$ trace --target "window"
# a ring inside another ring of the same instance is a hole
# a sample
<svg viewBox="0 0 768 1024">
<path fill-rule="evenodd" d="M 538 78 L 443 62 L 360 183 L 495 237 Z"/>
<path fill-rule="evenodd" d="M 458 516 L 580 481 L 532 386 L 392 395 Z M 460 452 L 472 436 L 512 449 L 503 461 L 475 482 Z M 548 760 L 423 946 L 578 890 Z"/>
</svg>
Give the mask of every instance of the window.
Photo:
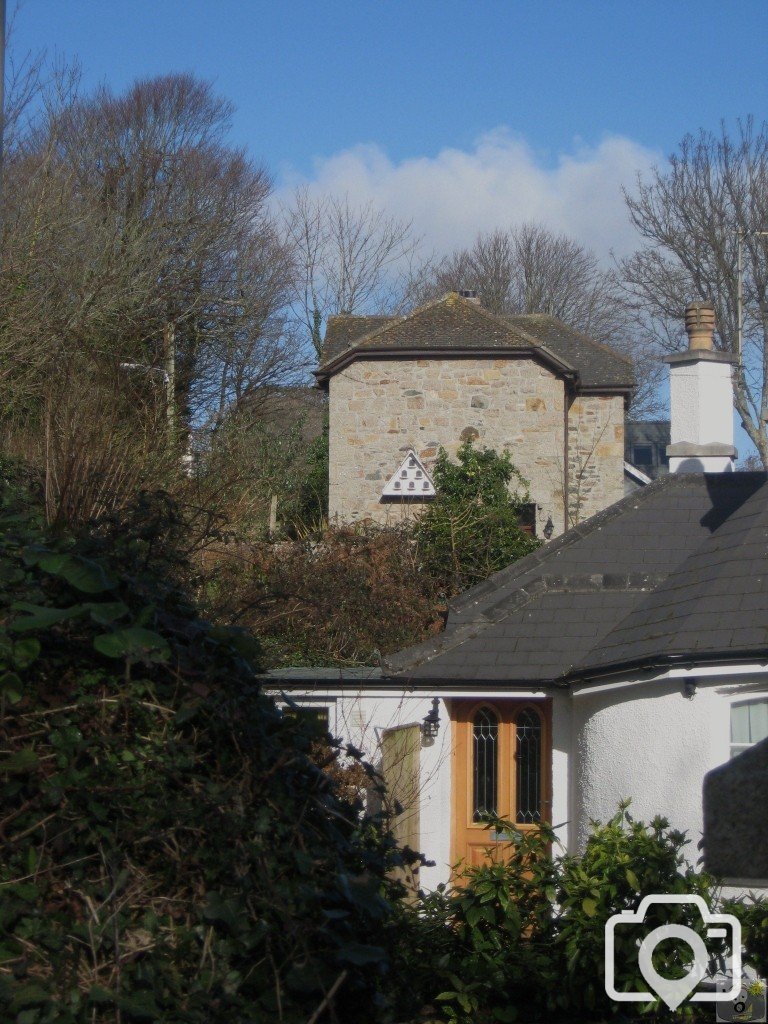
<svg viewBox="0 0 768 1024">
<path fill-rule="evenodd" d="M 542 725 L 540 716 L 533 708 L 527 708 L 520 712 L 516 721 L 516 823 L 521 824 L 533 824 L 541 820 L 541 773 Z"/>
<path fill-rule="evenodd" d="M 653 446 L 650 444 L 637 444 L 633 446 L 633 461 L 635 465 L 639 467 L 644 466 L 653 466 Z"/>
<path fill-rule="evenodd" d="M 768 699 L 731 705 L 730 723 L 731 739 L 730 753 L 733 757 L 764 739 L 768 738 Z"/>
<path fill-rule="evenodd" d="M 324 738 L 329 730 L 329 708 L 325 706 L 317 706 L 299 705 L 294 708 L 287 707 L 283 708 L 283 713 L 307 724 L 314 733 L 315 731 L 319 738 Z"/>
<path fill-rule="evenodd" d="M 490 815 L 498 814 L 498 745 L 499 723 L 497 716 L 490 708 L 482 708 L 474 715 L 473 723 L 473 822 L 481 822 Z"/>
<path fill-rule="evenodd" d="M 518 520 L 521 530 L 535 537 L 536 519 L 536 503 L 526 503 L 520 507 Z"/>
</svg>

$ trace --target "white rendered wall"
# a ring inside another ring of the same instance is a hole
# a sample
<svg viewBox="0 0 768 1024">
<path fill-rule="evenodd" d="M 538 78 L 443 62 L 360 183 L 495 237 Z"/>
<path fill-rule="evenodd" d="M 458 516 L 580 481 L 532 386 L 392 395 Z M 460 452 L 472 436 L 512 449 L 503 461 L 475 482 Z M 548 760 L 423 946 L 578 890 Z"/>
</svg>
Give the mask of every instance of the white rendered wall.
<svg viewBox="0 0 768 1024">
<path fill-rule="evenodd" d="M 733 445 L 733 394 L 731 380 L 731 366 L 730 362 L 709 361 L 703 360 L 670 365 L 670 384 L 671 444 L 683 442 L 700 445 L 714 443 Z"/>
<path fill-rule="evenodd" d="M 603 684 L 545 694 L 552 698 L 552 820 L 563 848 L 576 854 L 583 849 L 593 819 L 608 821 L 623 798 L 632 798 L 630 813 L 639 820 L 649 821 L 658 814 L 668 818 L 672 827 L 689 833 L 688 859 L 695 866 L 703 827 L 702 790 L 705 773 L 730 759 L 730 705 L 734 702 L 768 697 L 768 675 L 756 671 L 739 676 L 712 669 L 688 674 L 697 680 L 697 691 L 691 699 L 683 697 L 684 669 L 673 678 Z M 431 708 L 432 694 L 384 693 L 315 689 L 291 694 L 298 702 L 329 707 L 331 732 L 358 747 L 375 766 L 380 762 L 379 746 L 384 729 L 421 722 Z M 452 800 L 452 739 L 449 712 L 445 699 L 440 701 L 440 731 L 433 745 L 421 747 L 420 776 L 420 848 L 435 866 L 422 869 L 420 883 L 427 891 L 450 879 Z M 544 697 L 544 691 L 515 692 L 504 695 L 469 690 L 449 698 L 501 701 Z"/>
<path fill-rule="evenodd" d="M 575 849 L 582 849 L 588 835 L 590 818 L 605 821 L 615 813 L 620 799 L 632 798 L 630 814 L 646 822 L 658 814 L 668 818 L 672 827 L 688 833 L 687 859 L 695 865 L 700 855 L 697 845 L 703 832 L 702 790 L 705 773 L 730 759 L 730 703 L 767 696 L 768 682 L 765 677 L 705 676 L 695 674 L 699 686 L 693 698 L 683 697 L 683 678 L 661 679 L 623 686 L 615 685 L 583 689 L 573 696 L 574 733 Z"/>
<path fill-rule="evenodd" d="M 291 697 L 301 704 L 328 707 L 330 732 L 360 749 L 371 763 L 378 767 L 380 760 L 380 743 L 385 730 L 401 725 L 420 723 L 431 709 L 434 693 L 422 694 L 359 692 L 333 690 L 329 688 L 291 692 Z M 435 866 L 421 868 L 420 883 L 425 890 L 432 890 L 442 882 L 448 883 L 451 874 L 452 770 L 453 741 L 449 709 L 445 699 L 440 699 L 440 732 L 432 745 L 422 744 L 420 766 L 420 850 Z M 566 690 L 556 693 L 552 699 L 552 791 L 551 822 L 559 826 L 558 835 L 564 849 L 571 847 L 572 816 L 569 777 L 572 729 L 571 696 Z M 505 700 L 540 699 L 552 695 L 540 690 L 502 694 L 469 690 L 446 699 L 487 699 L 496 705 Z"/>
<path fill-rule="evenodd" d="M 669 457 L 669 473 L 685 472 L 708 473 L 730 472 L 734 470 L 733 459 L 729 456 L 687 456 L 683 457 Z"/>
</svg>

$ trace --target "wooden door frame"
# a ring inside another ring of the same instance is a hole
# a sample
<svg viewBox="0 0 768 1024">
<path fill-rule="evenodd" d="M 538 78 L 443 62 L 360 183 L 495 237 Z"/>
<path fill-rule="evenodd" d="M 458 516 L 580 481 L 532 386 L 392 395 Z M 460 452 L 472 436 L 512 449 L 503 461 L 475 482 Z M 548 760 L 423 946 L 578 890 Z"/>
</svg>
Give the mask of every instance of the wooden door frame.
<svg viewBox="0 0 768 1024">
<path fill-rule="evenodd" d="M 500 697 L 466 698 L 452 698 L 449 710 L 453 735 L 452 750 L 451 821 L 450 849 L 452 866 L 466 858 L 466 834 L 468 829 L 477 829 L 478 833 L 484 831 L 486 826 L 468 821 L 474 795 L 470 741 L 471 720 L 481 708 L 488 707 L 498 715 L 500 725 L 507 730 L 507 753 L 514 750 L 510 735 L 514 727 L 517 715 L 526 708 L 533 708 L 540 716 L 542 724 L 541 763 L 541 801 L 544 821 L 551 819 L 552 805 L 552 698 L 520 698 L 506 694 Z M 499 793 L 501 816 L 514 820 L 515 815 L 512 803 L 514 792 L 514 769 L 509 766 L 508 798 L 510 805 L 507 813 L 500 804 L 504 794 Z M 535 829 L 535 825 L 518 825 L 523 831 Z"/>
</svg>

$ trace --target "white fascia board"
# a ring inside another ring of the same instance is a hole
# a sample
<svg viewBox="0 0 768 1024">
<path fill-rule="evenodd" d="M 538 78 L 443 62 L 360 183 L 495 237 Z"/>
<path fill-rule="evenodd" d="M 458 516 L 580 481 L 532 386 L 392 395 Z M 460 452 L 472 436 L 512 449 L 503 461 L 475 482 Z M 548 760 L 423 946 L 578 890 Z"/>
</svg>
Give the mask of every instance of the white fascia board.
<svg viewBox="0 0 768 1024">
<path fill-rule="evenodd" d="M 444 700 L 453 699 L 469 699 L 497 701 L 501 699 L 532 699 L 552 696 L 552 689 L 506 690 L 478 688 L 462 690 L 434 688 L 414 690 L 406 686 L 401 689 L 376 689 L 351 685 L 344 688 L 325 687 L 321 688 L 292 688 L 264 689 L 265 694 L 278 698 L 284 693 L 291 699 L 323 699 L 334 700 L 355 695 L 363 695 L 367 698 L 380 699 L 388 698 L 399 699 L 403 697 L 416 698 L 430 698 L 436 696 Z"/>
<path fill-rule="evenodd" d="M 680 666 L 653 673 L 647 671 L 628 675 L 626 678 L 599 684 L 581 683 L 572 684 L 571 692 L 574 697 L 625 689 L 653 682 L 668 680 L 703 679 L 713 680 L 747 676 L 768 675 L 768 663 L 740 663 L 738 664 L 728 664 L 695 666 Z"/>
<path fill-rule="evenodd" d="M 652 478 L 644 473 L 631 463 L 625 460 L 623 464 L 625 473 L 638 482 L 645 486 L 652 483 Z"/>
</svg>

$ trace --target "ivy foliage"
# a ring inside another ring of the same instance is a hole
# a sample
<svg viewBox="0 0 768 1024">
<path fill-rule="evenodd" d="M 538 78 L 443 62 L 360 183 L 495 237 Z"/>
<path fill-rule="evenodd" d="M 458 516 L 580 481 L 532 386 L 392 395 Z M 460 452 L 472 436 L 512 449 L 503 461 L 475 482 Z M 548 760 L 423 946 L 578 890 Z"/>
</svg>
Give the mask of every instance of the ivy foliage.
<svg viewBox="0 0 768 1024">
<path fill-rule="evenodd" d="M 192 1023 L 306 1020 L 323 1005 L 326 1019 L 371 1020 L 388 967 L 387 926 L 397 889 L 385 874 L 398 857 L 378 825 L 339 795 L 331 778 L 312 760 L 317 738 L 300 720 L 282 714 L 255 684 L 260 649 L 248 635 L 201 620 L 181 587 L 177 550 L 184 523 L 167 499 L 144 496 L 134 517 L 105 524 L 85 539 L 49 536 L 33 508 L 4 504 L 0 516 L 0 1019 L 18 1024 L 155 1021 Z"/>
<path fill-rule="evenodd" d="M 415 536 L 423 569 L 432 579 L 439 580 L 447 593 L 454 594 L 475 584 L 536 548 L 539 542 L 522 528 L 521 521 L 530 502 L 528 484 L 512 463 L 509 452 L 499 453 L 492 449 L 476 447 L 468 440 L 457 450 L 457 462 L 451 461 L 443 448 L 439 452 L 432 472 L 437 494 L 415 525 Z"/>
</svg>

